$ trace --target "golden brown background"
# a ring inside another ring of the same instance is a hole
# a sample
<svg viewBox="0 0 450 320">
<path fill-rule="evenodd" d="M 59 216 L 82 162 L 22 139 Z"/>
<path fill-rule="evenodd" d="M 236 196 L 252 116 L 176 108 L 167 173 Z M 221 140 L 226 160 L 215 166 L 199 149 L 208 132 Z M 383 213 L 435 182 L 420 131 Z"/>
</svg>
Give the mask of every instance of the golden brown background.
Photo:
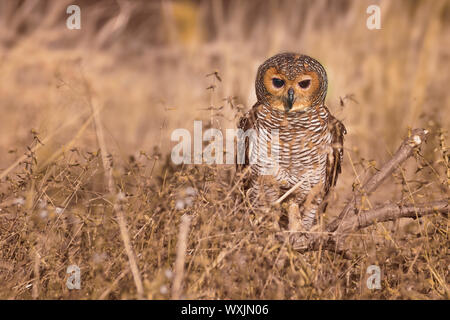
<svg viewBox="0 0 450 320">
<path fill-rule="evenodd" d="M 224 105 L 223 115 L 228 119 L 233 118 L 223 98 L 236 97 L 235 102 L 248 109 L 255 102 L 254 81 L 257 67 L 269 56 L 284 51 L 295 51 L 313 56 L 325 66 L 329 79 L 327 103 L 333 113 L 344 122 L 348 130 L 347 148 L 357 148 L 368 158 L 382 160 L 391 152 L 408 127 L 450 128 L 448 85 L 450 81 L 449 64 L 449 1 L 380 1 L 382 30 L 370 30 L 366 28 L 367 8 L 373 1 L 215 1 L 80 1 L 82 30 L 68 30 L 65 25 L 67 1 L 2 1 L 0 13 L 1 64 L 0 95 L 0 165 L 4 167 L 16 158 L 30 141 L 31 127 L 44 136 L 84 112 L 89 112 L 83 82 L 87 82 L 103 107 L 102 117 L 110 144 L 125 154 L 151 149 L 157 145 L 168 151 L 171 129 L 180 127 L 192 130 L 194 119 L 208 119 L 209 112 L 201 110 L 211 105 L 211 92 L 205 89 L 212 84 L 212 78 L 204 76 L 217 70 L 223 81 L 219 83 L 212 102 L 216 107 Z M 55 141 L 55 149 L 73 136 L 65 129 Z M 340 107 L 339 98 L 351 94 L 358 103 L 347 100 L 344 108 Z M 93 134 L 89 130 L 81 139 L 89 145 Z M 224 127 L 234 127 L 235 123 L 230 121 Z M 17 153 L 8 154 L 9 149 L 18 149 Z"/>
</svg>

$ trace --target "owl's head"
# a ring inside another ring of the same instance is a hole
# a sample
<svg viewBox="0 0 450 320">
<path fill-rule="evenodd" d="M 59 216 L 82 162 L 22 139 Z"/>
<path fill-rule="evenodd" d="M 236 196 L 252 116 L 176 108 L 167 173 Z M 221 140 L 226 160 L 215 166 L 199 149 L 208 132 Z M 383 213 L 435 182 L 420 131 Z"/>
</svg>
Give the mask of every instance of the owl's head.
<svg viewBox="0 0 450 320">
<path fill-rule="evenodd" d="M 274 56 L 265 61 L 258 69 L 256 81 L 256 93 L 258 101 L 271 107 L 286 112 L 300 111 L 312 106 L 323 104 L 324 102 L 327 90 L 327 76 L 324 68 L 318 61 L 308 56 L 294 53 L 282 53 Z"/>
</svg>

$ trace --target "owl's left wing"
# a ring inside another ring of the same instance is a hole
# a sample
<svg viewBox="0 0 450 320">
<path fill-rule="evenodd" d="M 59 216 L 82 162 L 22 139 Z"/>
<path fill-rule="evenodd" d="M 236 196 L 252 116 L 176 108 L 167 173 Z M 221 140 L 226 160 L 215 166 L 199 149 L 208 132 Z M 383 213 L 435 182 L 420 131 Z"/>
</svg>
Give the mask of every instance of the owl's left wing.
<svg viewBox="0 0 450 320">
<path fill-rule="evenodd" d="M 326 193 L 327 195 L 332 186 L 333 188 L 336 184 L 338 176 L 341 172 L 341 165 L 343 161 L 343 154 L 344 150 L 343 148 L 344 136 L 347 132 L 345 126 L 338 120 L 330 114 L 329 117 L 329 121 L 328 125 L 332 136 L 331 145 L 331 149 L 328 154 L 326 166 L 325 195 Z"/>
</svg>

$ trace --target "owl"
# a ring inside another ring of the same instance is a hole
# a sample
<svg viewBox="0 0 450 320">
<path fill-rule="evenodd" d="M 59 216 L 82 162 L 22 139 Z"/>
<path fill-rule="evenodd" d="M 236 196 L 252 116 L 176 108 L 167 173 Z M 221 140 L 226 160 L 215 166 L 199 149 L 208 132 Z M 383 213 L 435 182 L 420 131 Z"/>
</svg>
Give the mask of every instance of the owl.
<svg viewBox="0 0 450 320">
<path fill-rule="evenodd" d="M 317 220 L 317 215 L 326 196 L 337 181 L 343 159 L 343 141 L 346 130 L 343 124 L 331 115 L 324 103 L 327 91 L 327 77 L 324 67 L 316 60 L 308 56 L 294 53 L 280 53 L 266 60 L 258 69 L 256 79 L 256 90 L 257 102 L 240 120 L 238 126 L 246 134 L 250 129 L 255 134 L 246 137 L 243 150 L 244 160 L 238 166 L 238 170 L 248 172 L 244 186 L 249 198 L 256 207 L 274 203 L 282 197 L 284 202 L 292 202 L 298 205 L 298 217 L 300 229 L 310 230 Z"/>
</svg>

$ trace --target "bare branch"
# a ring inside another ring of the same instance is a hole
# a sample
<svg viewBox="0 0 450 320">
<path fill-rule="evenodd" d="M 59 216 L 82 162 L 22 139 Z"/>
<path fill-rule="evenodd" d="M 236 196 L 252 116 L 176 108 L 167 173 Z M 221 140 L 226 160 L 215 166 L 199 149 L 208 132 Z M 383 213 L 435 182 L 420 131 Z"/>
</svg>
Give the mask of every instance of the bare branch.
<svg viewBox="0 0 450 320">
<path fill-rule="evenodd" d="M 446 214 L 450 211 L 449 198 L 424 204 L 402 206 L 395 204 L 390 204 L 371 210 L 363 212 L 358 215 L 354 215 L 343 220 L 340 225 L 339 231 L 314 234 L 310 237 L 306 243 L 299 247 L 293 247 L 298 251 L 302 253 L 309 251 L 317 251 L 321 245 L 323 249 L 331 250 L 343 255 L 348 258 L 352 257 L 347 251 L 343 249 L 341 245 L 344 239 L 351 233 L 370 226 L 380 222 L 393 221 L 402 218 L 410 218 L 414 219 L 429 215 L 436 213 Z"/>
<path fill-rule="evenodd" d="M 332 232 L 338 229 L 342 220 L 347 217 L 348 213 L 352 212 L 356 214 L 361 205 L 361 199 L 363 195 L 368 195 L 375 191 L 382 182 L 395 171 L 396 168 L 413 155 L 413 151 L 420 146 L 425 139 L 428 131 L 424 129 L 414 129 L 410 134 L 403 142 L 392 158 L 386 163 L 382 167 L 378 172 L 368 179 L 366 183 L 362 187 L 358 194 L 355 193 L 338 217 L 327 226 L 327 231 Z"/>
<path fill-rule="evenodd" d="M 339 231 L 344 234 L 350 232 L 362 229 L 379 222 L 393 221 L 402 218 L 411 218 L 415 219 L 427 215 L 435 213 L 448 213 L 449 209 L 449 199 L 445 199 L 438 201 L 416 205 L 410 205 L 404 206 L 395 204 L 391 204 L 367 211 L 362 212 L 358 215 L 351 216 L 342 222 Z"/>
<path fill-rule="evenodd" d="M 325 232 L 310 234 L 306 242 L 303 237 L 301 241 L 296 241 L 294 236 L 294 247 L 298 252 L 315 251 L 321 248 L 334 251 L 343 255 L 348 258 L 352 256 L 343 248 L 343 240 L 352 233 L 380 222 L 393 221 L 402 218 L 418 218 L 435 213 L 448 214 L 449 210 L 449 198 L 444 199 L 428 203 L 411 205 L 388 204 L 368 211 L 361 211 L 361 203 L 363 195 L 367 196 L 376 190 L 385 180 L 389 176 L 405 161 L 412 156 L 414 152 L 425 140 L 428 131 L 423 129 L 414 129 L 410 134 L 403 142 L 395 154 L 388 162 L 384 164 L 380 170 L 366 181 L 358 194 L 355 193 L 338 217 L 325 227 Z"/>
</svg>

